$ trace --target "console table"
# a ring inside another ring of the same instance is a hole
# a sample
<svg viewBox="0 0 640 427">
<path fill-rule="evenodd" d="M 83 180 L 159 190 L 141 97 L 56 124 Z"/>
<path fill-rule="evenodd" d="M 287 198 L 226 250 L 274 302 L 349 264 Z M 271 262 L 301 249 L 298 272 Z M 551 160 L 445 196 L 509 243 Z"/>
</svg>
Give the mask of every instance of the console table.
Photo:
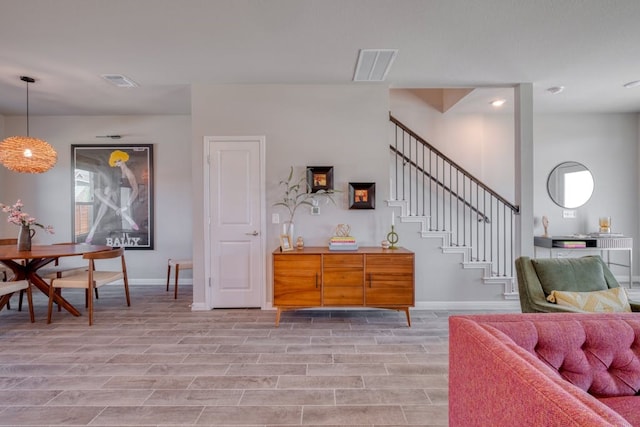
<svg viewBox="0 0 640 427">
<path fill-rule="evenodd" d="M 278 248 L 273 253 L 273 305 L 277 308 L 276 325 L 278 327 L 282 310 L 322 307 L 369 307 L 401 310 L 405 312 L 408 326 L 410 324 L 409 307 L 413 307 L 415 302 L 415 288 L 414 253 L 404 248 L 386 249 L 375 247 L 364 247 L 351 251 L 332 251 L 325 247 L 307 247 L 282 253 Z"/>
<path fill-rule="evenodd" d="M 608 266 L 615 265 L 628 268 L 628 287 L 632 288 L 632 259 L 633 239 L 629 237 L 624 237 L 614 236 L 610 237 L 606 236 L 595 237 L 589 236 L 554 236 L 550 237 L 534 236 L 534 257 L 537 257 L 538 248 L 547 250 L 550 258 L 566 252 L 571 253 L 573 252 L 578 253 L 588 251 L 599 251 Z M 628 254 L 628 264 L 615 263 L 610 261 L 610 255 L 611 251 L 626 251 Z M 571 242 L 584 242 L 586 247 L 565 247 L 566 242 L 569 246 Z"/>
</svg>

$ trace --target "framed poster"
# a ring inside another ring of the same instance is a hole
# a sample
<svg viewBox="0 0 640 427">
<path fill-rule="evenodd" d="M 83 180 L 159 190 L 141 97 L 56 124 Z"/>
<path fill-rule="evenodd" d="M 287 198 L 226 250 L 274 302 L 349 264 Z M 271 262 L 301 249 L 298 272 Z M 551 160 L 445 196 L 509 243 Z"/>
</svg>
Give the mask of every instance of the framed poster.
<svg viewBox="0 0 640 427">
<path fill-rule="evenodd" d="M 153 145 L 149 144 L 113 145 L 71 145 L 72 195 L 72 218 L 73 242 L 105 245 L 130 249 L 153 249 Z"/>
<path fill-rule="evenodd" d="M 349 183 L 349 209 L 375 209 L 375 183 Z"/>
</svg>

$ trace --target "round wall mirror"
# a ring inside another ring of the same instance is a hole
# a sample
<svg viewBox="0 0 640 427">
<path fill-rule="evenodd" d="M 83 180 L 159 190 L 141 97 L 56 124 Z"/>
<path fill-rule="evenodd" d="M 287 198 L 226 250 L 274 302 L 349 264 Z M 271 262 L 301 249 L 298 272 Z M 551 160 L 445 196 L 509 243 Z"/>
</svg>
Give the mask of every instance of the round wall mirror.
<svg viewBox="0 0 640 427">
<path fill-rule="evenodd" d="M 565 162 L 556 166 L 549 175 L 547 183 L 547 188 L 549 196 L 555 203 L 561 207 L 570 209 L 577 208 L 585 204 L 590 198 L 593 192 L 594 186 L 593 176 L 587 167 L 577 162 Z"/>
</svg>

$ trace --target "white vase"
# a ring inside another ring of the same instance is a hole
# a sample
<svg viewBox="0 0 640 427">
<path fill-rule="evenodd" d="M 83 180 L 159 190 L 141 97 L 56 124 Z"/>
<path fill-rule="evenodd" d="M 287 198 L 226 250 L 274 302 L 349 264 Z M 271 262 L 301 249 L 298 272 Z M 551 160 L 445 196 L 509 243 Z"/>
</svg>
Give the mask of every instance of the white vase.
<svg viewBox="0 0 640 427">
<path fill-rule="evenodd" d="M 292 221 L 284 221 L 282 224 L 282 234 L 290 236 L 292 243 L 295 242 L 295 231 L 294 222 Z"/>
</svg>

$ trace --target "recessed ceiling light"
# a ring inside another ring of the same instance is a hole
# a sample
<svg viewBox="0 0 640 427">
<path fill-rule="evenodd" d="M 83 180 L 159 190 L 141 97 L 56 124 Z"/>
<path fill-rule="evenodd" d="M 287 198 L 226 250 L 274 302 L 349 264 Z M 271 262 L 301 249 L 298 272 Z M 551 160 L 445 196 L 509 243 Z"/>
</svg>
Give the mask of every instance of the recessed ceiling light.
<svg viewBox="0 0 640 427">
<path fill-rule="evenodd" d="M 638 86 L 640 86 L 640 80 L 635 80 L 637 81 L 632 81 L 624 84 L 623 87 L 628 88 L 632 88 Z"/>
<path fill-rule="evenodd" d="M 497 99 L 490 102 L 490 104 L 494 107 L 500 107 L 504 105 L 506 101 L 506 99 Z"/>
<path fill-rule="evenodd" d="M 549 93 L 554 95 L 563 92 L 565 88 L 564 86 L 556 86 L 552 87 L 549 87 L 547 90 Z"/>
<path fill-rule="evenodd" d="M 397 54 L 398 50 L 396 49 L 360 49 L 358 58 L 353 78 L 353 81 L 379 82 L 384 81 Z"/>
</svg>

